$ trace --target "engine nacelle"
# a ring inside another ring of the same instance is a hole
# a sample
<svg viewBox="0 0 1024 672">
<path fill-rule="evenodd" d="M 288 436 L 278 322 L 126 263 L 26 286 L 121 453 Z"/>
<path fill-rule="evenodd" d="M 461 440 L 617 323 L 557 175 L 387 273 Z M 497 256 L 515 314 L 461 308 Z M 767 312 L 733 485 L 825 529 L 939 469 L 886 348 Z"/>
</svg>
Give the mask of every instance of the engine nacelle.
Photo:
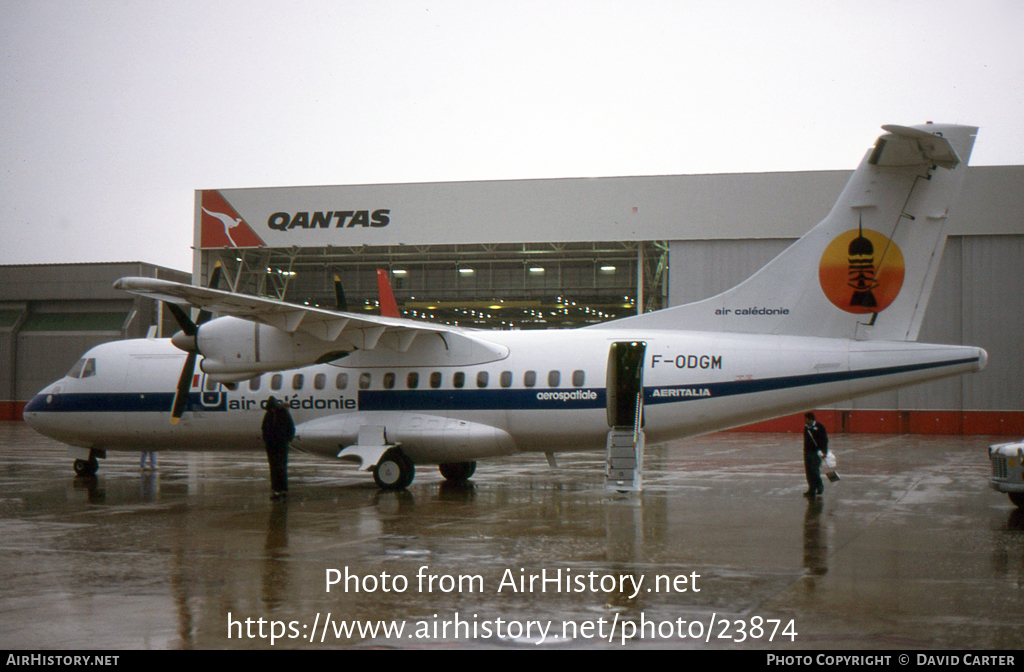
<svg viewBox="0 0 1024 672">
<path fill-rule="evenodd" d="M 196 338 L 196 349 L 204 358 L 200 365 L 203 372 L 225 376 L 242 376 L 238 379 L 265 372 L 296 368 L 333 360 L 343 356 L 353 349 L 349 344 L 323 341 L 305 332 L 298 331 L 290 333 L 275 327 L 238 318 L 227 316 L 214 319 L 199 326 Z"/>
</svg>

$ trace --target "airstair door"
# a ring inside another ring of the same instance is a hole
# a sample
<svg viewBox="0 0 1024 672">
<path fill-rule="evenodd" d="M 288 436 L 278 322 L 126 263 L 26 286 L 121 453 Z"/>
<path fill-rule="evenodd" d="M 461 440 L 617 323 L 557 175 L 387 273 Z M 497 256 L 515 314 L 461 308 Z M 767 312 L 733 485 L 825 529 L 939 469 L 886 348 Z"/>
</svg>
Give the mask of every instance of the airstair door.
<svg viewBox="0 0 1024 672">
<path fill-rule="evenodd" d="M 641 428 L 643 423 L 642 414 L 642 390 L 643 364 L 646 346 L 646 342 L 615 342 L 610 345 L 607 370 L 607 408 L 608 426 L 615 427 Z"/>
<path fill-rule="evenodd" d="M 607 369 L 607 421 L 610 428 L 607 439 L 606 486 L 621 492 L 640 491 L 642 487 L 642 467 L 644 442 L 643 425 L 643 365 L 646 347 L 646 342 L 637 341 L 633 342 L 615 342 L 610 346 Z"/>
</svg>

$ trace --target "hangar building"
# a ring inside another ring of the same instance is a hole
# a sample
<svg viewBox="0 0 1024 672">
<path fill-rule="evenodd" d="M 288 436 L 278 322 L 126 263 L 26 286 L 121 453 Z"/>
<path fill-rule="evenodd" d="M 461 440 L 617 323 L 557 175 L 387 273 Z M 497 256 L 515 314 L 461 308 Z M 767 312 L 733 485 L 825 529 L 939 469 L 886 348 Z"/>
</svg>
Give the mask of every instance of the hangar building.
<svg viewBox="0 0 1024 672">
<path fill-rule="evenodd" d="M 205 284 L 215 263 L 221 262 L 229 289 L 327 307 L 336 306 L 335 277 L 340 278 L 349 310 L 377 310 L 377 269 L 388 270 L 400 310 L 408 317 L 481 328 L 524 329 L 574 327 L 711 297 L 745 279 L 827 215 L 853 171 L 627 177 L 201 190 L 196 192 L 193 281 Z M 920 341 L 977 345 L 987 349 L 991 363 L 985 372 L 857 400 L 837 407 L 830 423 L 840 431 L 983 433 L 1024 433 L 1024 372 L 1018 341 L 1024 327 L 1022 259 L 1024 255 L 1024 166 L 970 167 L 964 190 L 947 225 L 949 236 Z M 793 418 L 756 426 L 761 429 L 796 428 Z"/>
<path fill-rule="evenodd" d="M 145 337 L 154 326 L 158 330 L 165 319 L 174 327 L 173 317 L 166 311 L 159 311 L 156 301 L 114 290 L 112 284 L 118 278 L 131 275 L 190 282 L 188 273 L 139 262 L 123 263 L 29 265 L 0 266 L 0 420 L 20 419 L 23 405 L 44 386 L 61 377 L 86 350 L 101 343 L 119 339 Z"/>
<path fill-rule="evenodd" d="M 575 327 L 711 297 L 747 278 L 827 215 L 852 171 L 805 172 L 593 178 L 200 190 L 195 197 L 192 282 L 206 284 L 216 262 L 224 266 L 220 288 L 335 308 L 337 276 L 350 311 L 377 311 L 377 269 L 388 271 L 400 309 L 407 317 L 481 328 L 532 329 Z M 836 431 L 1024 434 L 1024 363 L 1018 343 L 1024 328 L 1024 166 L 969 167 L 964 190 L 947 224 L 948 242 L 919 340 L 985 347 L 990 364 L 984 372 L 839 404 L 827 420 Z M 61 375 L 84 350 L 103 340 L 140 336 L 171 317 L 150 302 L 111 290 L 112 280 L 128 274 L 187 280 L 183 273 L 142 263 L 0 267 L 0 406 L 8 419 L 43 385 Z M 799 421 L 792 418 L 757 425 L 757 429 L 799 429 Z"/>
</svg>

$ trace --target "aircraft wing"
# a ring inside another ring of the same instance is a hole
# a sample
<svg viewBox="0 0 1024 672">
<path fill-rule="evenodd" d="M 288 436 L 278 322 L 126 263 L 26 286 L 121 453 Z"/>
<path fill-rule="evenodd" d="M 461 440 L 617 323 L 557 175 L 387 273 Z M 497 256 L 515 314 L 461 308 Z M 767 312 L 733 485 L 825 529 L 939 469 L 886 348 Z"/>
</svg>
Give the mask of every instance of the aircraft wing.
<svg viewBox="0 0 1024 672">
<path fill-rule="evenodd" d="M 404 319 L 335 311 L 276 300 L 158 279 L 141 277 L 126 277 L 115 281 L 114 287 L 128 292 L 176 304 L 193 306 L 223 316 L 231 316 L 269 325 L 290 333 L 302 331 L 324 341 L 336 341 L 342 334 L 355 330 L 362 331 L 360 341 L 365 349 L 372 349 L 386 332 L 397 337 L 397 350 L 405 352 L 418 334 L 427 333 L 466 335 L 459 328 Z"/>
</svg>

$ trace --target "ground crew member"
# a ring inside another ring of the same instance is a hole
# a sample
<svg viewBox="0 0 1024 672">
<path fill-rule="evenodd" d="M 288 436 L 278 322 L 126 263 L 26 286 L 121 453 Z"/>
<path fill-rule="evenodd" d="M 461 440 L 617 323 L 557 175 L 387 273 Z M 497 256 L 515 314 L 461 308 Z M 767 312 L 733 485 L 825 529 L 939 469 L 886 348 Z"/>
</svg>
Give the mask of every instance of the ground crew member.
<svg viewBox="0 0 1024 672">
<path fill-rule="evenodd" d="M 804 457 L 805 473 L 809 490 L 802 495 L 812 498 L 823 494 L 823 485 L 820 473 L 820 466 L 823 458 L 828 452 L 828 439 L 827 432 L 823 425 L 817 423 L 813 412 L 807 412 L 805 416 L 804 441 Z"/>
<path fill-rule="evenodd" d="M 289 443 L 295 434 L 295 426 L 287 406 L 273 396 L 266 401 L 266 411 L 262 424 L 262 436 L 265 444 L 270 471 L 272 493 L 271 501 L 281 501 L 287 497 L 288 490 L 287 465 Z"/>
</svg>

